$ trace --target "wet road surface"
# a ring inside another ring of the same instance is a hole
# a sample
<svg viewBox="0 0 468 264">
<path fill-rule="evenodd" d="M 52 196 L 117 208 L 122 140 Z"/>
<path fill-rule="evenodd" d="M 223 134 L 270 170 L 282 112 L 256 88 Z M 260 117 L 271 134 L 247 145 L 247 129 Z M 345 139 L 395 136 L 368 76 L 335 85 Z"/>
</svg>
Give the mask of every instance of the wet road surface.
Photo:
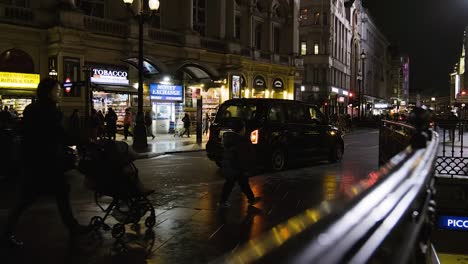
<svg viewBox="0 0 468 264">
<path fill-rule="evenodd" d="M 19 225 L 18 235 L 27 245 L 22 249 L 2 251 L 2 263 L 197 263 L 206 263 L 232 251 L 306 209 L 315 207 L 325 200 L 331 200 L 350 186 L 366 176 L 368 172 L 377 169 L 378 147 L 378 130 L 358 130 L 345 136 L 345 154 L 341 163 L 331 164 L 324 162 L 304 164 L 283 172 L 275 173 L 263 173 L 250 179 L 251 185 L 255 194 L 264 198 L 255 208 L 248 208 L 246 201 L 236 186 L 229 200 L 233 207 L 225 210 L 218 210 L 216 205 L 219 198 L 224 181 L 217 166 L 206 158 L 206 152 L 167 155 L 145 160 L 136 161 L 140 176 L 146 186 L 155 189 L 155 193 L 149 197 L 156 210 L 155 240 L 139 240 L 138 233 L 128 228 L 128 233 L 139 243 L 126 254 L 111 254 L 110 248 L 114 240 L 106 231 L 101 241 L 89 236 L 79 238 L 70 243 L 67 232 L 60 220 L 56 207 L 51 199 L 42 199 L 25 213 Z M 73 207 L 78 220 L 87 224 L 92 216 L 103 214 L 93 201 L 93 193 L 82 186 L 83 176 L 73 171 L 70 176 L 73 188 L 72 197 Z M 0 224 L 4 223 L 8 205 L 8 199 L 12 199 L 12 188 L 3 187 L 0 208 Z M 145 254 L 142 247 L 148 247 L 149 256 Z M 111 219 L 110 224 L 116 223 Z"/>
</svg>

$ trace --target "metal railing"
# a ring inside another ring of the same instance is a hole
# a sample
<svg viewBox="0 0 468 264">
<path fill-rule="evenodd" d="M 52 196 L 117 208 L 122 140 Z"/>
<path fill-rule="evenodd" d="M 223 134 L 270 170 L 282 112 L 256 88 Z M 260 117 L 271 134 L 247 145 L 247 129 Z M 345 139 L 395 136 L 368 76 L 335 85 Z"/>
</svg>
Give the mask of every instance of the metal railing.
<svg viewBox="0 0 468 264">
<path fill-rule="evenodd" d="M 415 132 L 415 127 L 405 124 L 387 120 L 382 120 L 379 132 L 379 165 L 383 165 L 390 160 L 390 158 L 394 156 L 400 152 L 410 144 L 410 140 L 412 136 Z"/>
<path fill-rule="evenodd" d="M 379 169 L 369 173 L 367 177 L 344 192 L 343 196 L 331 201 L 325 201 L 318 207 L 309 209 L 302 213 L 275 227 L 269 232 L 234 250 L 230 253 L 215 261 L 215 263 L 339 263 L 425 263 L 429 260 L 433 263 L 438 263 L 430 238 L 430 233 L 435 219 L 434 184 L 434 167 L 439 141 L 438 133 L 427 129 L 421 130 L 421 126 L 412 126 L 390 122 L 385 122 L 382 128 L 388 137 L 400 143 L 401 151 L 391 158 Z M 386 140 L 386 144 L 391 142 L 391 139 Z M 406 137 L 405 141 L 399 135 Z M 405 147 L 403 142 L 408 142 Z"/>
</svg>

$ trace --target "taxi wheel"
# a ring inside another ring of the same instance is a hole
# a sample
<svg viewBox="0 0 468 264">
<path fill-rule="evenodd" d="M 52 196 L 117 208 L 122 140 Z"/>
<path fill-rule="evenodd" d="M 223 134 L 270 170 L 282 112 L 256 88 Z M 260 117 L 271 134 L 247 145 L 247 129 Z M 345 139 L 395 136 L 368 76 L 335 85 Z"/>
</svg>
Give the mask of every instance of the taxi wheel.
<svg viewBox="0 0 468 264">
<path fill-rule="evenodd" d="M 281 148 L 277 148 L 273 150 L 271 157 L 271 169 L 273 169 L 275 171 L 281 171 L 285 169 L 286 168 L 287 158 L 285 150 Z"/>
</svg>

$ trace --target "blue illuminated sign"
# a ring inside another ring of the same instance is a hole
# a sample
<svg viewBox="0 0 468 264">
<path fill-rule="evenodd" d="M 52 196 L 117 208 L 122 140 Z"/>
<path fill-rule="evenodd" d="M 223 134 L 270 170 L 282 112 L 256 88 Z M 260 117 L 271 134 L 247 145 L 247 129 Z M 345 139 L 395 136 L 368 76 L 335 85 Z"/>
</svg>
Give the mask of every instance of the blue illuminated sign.
<svg viewBox="0 0 468 264">
<path fill-rule="evenodd" d="M 439 228 L 453 230 L 468 230 L 468 217 L 448 216 L 440 216 L 439 219 L 438 224 Z"/>
<path fill-rule="evenodd" d="M 151 99 L 157 100 L 170 101 L 183 101 L 183 87 L 180 85 L 157 84 L 156 84 L 150 84 L 150 93 Z"/>
</svg>

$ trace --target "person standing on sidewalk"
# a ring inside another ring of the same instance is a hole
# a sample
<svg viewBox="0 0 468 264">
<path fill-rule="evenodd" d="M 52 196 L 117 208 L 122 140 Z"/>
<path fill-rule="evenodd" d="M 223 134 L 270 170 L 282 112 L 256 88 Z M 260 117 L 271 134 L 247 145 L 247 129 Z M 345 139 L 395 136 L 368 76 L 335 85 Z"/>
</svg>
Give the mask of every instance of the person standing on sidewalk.
<svg viewBox="0 0 468 264">
<path fill-rule="evenodd" d="M 125 111 L 124 122 L 123 120 L 124 128 L 124 139 L 127 140 L 127 138 L 129 135 L 133 137 L 133 132 L 132 134 L 129 130 L 133 123 L 133 116 L 130 108 L 127 108 Z"/>
<path fill-rule="evenodd" d="M 61 88 L 57 80 L 46 78 L 39 83 L 37 90 L 37 101 L 27 106 L 24 112 L 24 117 L 22 123 L 22 129 L 23 139 L 21 149 L 21 158 L 23 166 L 22 177 L 20 186 L 19 197 L 9 213 L 3 238 L 8 246 L 23 246 L 22 242 L 16 238 L 14 234 L 16 226 L 23 212 L 41 195 L 51 195 L 55 197 L 60 214 L 63 222 L 69 230 L 71 236 L 91 231 L 91 227 L 79 225 L 73 214 L 69 198 L 70 187 L 64 174 L 66 169 L 65 164 L 67 160 L 66 147 L 66 136 L 64 128 L 62 124 L 62 114 L 57 105 L 59 101 Z"/>
<path fill-rule="evenodd" d="M 185 113 L 185 115 L 182 119 L 183 124 L 184 126 L 184 130 L 183 132 L 180 136 L 180 137 L 184 137 L 182 136 L 187 133 L 187 136 L 190 137 L 190 131 L 191 121 L 190 117 L 188 113 Z"/>
<path fill-rule="evenodd" d="M 208 113 L 205 113 L 205 116 L 203 122 L 203 133 L 201 134 L 206 135 L 207 135 L 209 130 L 210 123 L 210 119 Z"/>
<path fill-rule="evenodd" d="M 153 133 L 152 126 L 152 119 L 153 121 L 152 115 L 150 111 L 146 111 L 145 114 L 144 118 L 145 124 L 147 131 L 147 136 L 151 136 L 154 141 L 154 139 L 155 137 Z"/>
<path fill-rule="evenodd" d="M 218 205 L 221 208 L 227 208 L 231 206 L 227 201 L 236 181 L 247 199 L 250 207 L 260 201 L 260 197 L 255 197 L 253 192 L 250 187 L 248 178 L 253 166 L 252 162 L 254 159 L 253 155 L 254 151 L 252 144 L 249 139 L 245 137 L 245 125 L 244 121 L 236 119 L 232 121 L 233 132 L 225 132 L 222 139 L 224 150 L 222 164 L 222 173 L 226 180 L 223 187 L 220 201 Z"/>
<path fill-rule="evenodd" d="M 114 140 L 114 142 L 116 138 L 117 126 L 117 119 L 118 119 L 117 115 L 111 106 L 110 108 L 109 106 L 108 111 L 105 117 L 106 127 L 106 131 L 109 139 Z"/>
</svg>

